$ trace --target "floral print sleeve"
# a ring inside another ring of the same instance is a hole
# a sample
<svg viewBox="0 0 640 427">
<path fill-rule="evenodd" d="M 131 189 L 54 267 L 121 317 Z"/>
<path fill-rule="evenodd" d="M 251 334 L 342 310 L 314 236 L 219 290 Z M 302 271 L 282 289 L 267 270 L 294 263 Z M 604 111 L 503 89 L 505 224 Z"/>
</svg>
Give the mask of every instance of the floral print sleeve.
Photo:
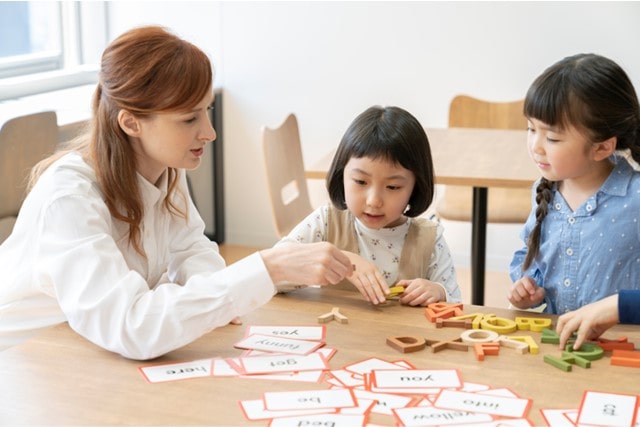
<svg viewBox="0 0 640 427">
<path fill-rule="evenodd" d="M 432 253 L 428 271 L 428 279 L 441 285 L 444 289 L 447 295 L 447 302 L 457 303 L 462 302 L 461 293 L 458 283 L 452 256 L 447 243 L 444 238 L 444 229 L 440 223 L 437 227 L 437 233 L 435 245 Z"/>
<path fill-rule="evenodd" d="M 275 246 L 285 243 L 308 243 L 321 242 L 326 240 L 328 210 L 328 206 L 325 205 L 318 208 L 310 214 L 301 222 L 286 236 L 279 241 Z"/>
</svg>

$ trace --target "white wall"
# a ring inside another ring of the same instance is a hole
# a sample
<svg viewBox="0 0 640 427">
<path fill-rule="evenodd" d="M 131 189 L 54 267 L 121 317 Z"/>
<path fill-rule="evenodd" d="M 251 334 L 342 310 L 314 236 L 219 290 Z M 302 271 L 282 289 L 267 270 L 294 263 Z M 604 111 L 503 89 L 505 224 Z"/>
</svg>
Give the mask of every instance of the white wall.
<svg viewBox="0 0 640 427">
<path fill-rule="evenodd" d="M 110 40 L 127 30 L 140 25 L 164 25 L 180 36 L 199 46 L 210 57 L 214 67 L 219 72 L 222 68 L 219 63 L 222 46 L 221 2 L 206 1 L 111 1 L 107 3 Z"/>
<path fill-rule="evenodd" d="M 265 184 L 260 143 L 260 127 L 278 125 L 290 111 L 298 115 L 306 164 L 311 163 L 336 144 L 353 117 L 373 104 L 401 106 L 414 114 L 426 127 L 446 127 L 448 102 L 455 94 L 464 93 L 492 100 L 510 100 L 522 98 L 529 84 L 543 69 L 564 56 L 580 52 L 597 52 L 618 61 L 627 71 L 640 90 L 640 58 L 636 46 L 640 38 L 640 2 L 254 2 L 165 2 L 110 2 L 112 36 L 141 23 L 159 23 L 170 27 L 208 52 L 217 68 L 216 85 L 225 88 L 224 118 L 227 242 L 249 245 L 270 245 L 276 241 Z M 513 249 L 519 245 L 517 236 L 520 226 L 488 226 L 487 269 L 506 270 Z M 447 239 L 460 265 L 468 263 L 470 232 L 468 224 L 445 222 Z M 325 200 L 321 182 L 312 184 L 314 202 Z"/>
</svg>

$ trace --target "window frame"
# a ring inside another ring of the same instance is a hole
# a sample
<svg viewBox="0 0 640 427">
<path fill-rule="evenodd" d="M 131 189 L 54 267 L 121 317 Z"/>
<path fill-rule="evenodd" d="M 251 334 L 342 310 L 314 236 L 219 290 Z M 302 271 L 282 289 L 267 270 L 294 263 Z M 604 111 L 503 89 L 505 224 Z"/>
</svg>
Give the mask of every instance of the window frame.
<svg viewBox="0 0 640 427">
<path fill-rule="evenodd" d="M 64 0 L 57 2 L 60 8 L 61 42 L 61 54 L 36 54 L 18 55 L 3 62 L 13 64 L 12 70 L 20 73 L 8 77 L 0 78 L 0 101 L 15 99 L 40 93 L 96 83 L 98 79 L 100 56 L 106 46 L 108 38 L 108 2 L 104 1 L 81 2 Z"/>
</svg>

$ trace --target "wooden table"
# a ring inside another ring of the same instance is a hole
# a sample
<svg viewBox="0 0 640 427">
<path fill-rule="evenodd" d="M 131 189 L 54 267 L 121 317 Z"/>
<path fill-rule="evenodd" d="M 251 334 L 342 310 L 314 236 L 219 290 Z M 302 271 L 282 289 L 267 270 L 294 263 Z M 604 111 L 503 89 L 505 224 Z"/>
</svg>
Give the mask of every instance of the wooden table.
<svg viewBox="0 0 640 427">
<path fill-rule="evenodd" d="M 436 183 L 473 187 L 472 233 L 471 262 L 472 304 L 484 305 L 487 209 L 488 187 L 516 188 L 530 188 L 534 181 L 541 175 L 529 157 L 526 146 L 526 130 L 508 130 L 453 128 L 426 128 L 430 143 L 435 171 Z M 335 151 L 333 150 L 306 170 L 305 176 L 310 179 L 325 179 Z"/>
<path fill-rule="evenodd" d="M 609 356 L 594 362 L 589 370 L 576 367 L 570 372 L 564 372 L 542 361 L 544 354 L 560 355 L 556 345 L 540 344 L 540 354 L 521 354 L 503 347 L 498 356 L 487 356 L 484 361 L 477 361 L 473 351 L 444 350 L 433 354 L 430 349 L 404 354 L 385 344 L 389 336 L 410 335 L 446 340 L 456 338 L 463 330 L 452 328 L 437 328 L 424 317 L 424 309 L 402 306 L 395 302 L 383 307 L 375 307 L 362 300 L 358 293 L 346 291 L 326 291 L 310 288 L 275 297 L 269 304 L 243 318 L 243 326 L 229 325 L 215 330 L 192 344 L 152 361 L 131 361 L 97 347 L 74 332 L 65 324 L 54 327 L 34 339 L 0 353 L 0 425 L 261 425 L 267 423 L 244 420 L 238 401 L 260 399 L 265 391 L 315 390 L 329 387 L 326 383 L 301 383 L 286 381 L 212 377 L 153 384 L 145 381 L 138 368 L 144 366 L 217 357 L 236 357 L 242 353 L 232 345 L 241 339 L 249 325 L 317 325 L 317 316 L 336 306 L 349 318 L 349 324 L 327 323 L 326 345 L 338 350 L 329 363 L 332 370 L 375 356 L 388 361 L 406 360 L 419 369 L 458 369 L 464 381 L 490 385 L 495 388 L 507 387 L 523 398 L 534 399 L 528 417 L 535 426 L 544 424 L 539 408 L 578 409 L 584 390 L 637 394 L 639 369 L 611 365 Z M 640 331 L 638 327 L 619 325 L 604 335 L 610 339 L 624 335 L 640 347 Z M 464 306 L 465 314 L 481 312 L 512 318 L 522 312 L 476 306 Z M 393 426 L 392 417 L 374 413 L 369 422 Z M 518 335 L 531 335 L 539 344 L 541 333 L 519 330 Z M 540 317 L 527 312 L 525 317 Z"/>
</svg>

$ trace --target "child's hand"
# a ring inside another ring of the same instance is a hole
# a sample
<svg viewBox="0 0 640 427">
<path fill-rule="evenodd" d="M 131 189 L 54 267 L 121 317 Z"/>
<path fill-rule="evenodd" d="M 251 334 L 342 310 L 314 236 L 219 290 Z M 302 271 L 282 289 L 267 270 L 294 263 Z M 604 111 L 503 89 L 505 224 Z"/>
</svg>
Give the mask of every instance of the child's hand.
<svg viewBox="0 0 640 427">
<path fill-rule="evenodd" d="M 399 303 L 414 306 L 426 306 L 432 303 L 442 301 L 446 301 L 446 294 L 442 286 L 434 282 L 421 278 L 410 280 L 401 280 L 396 283 L 396 285 L 405 287 L 405 291 L 401 295 Z"/>
<path fill-rule="evenodd" d="M 382 303 L 386 301 L 386 296 L 389 292 L 389 288 L 384 278 L 376 265 L 356 254 L 347 251 L 343 251 L 349 258 L 353 264 L 354 270 L 352 274 L 346 278 L 360 291 L 360 292 L 367 300 L 374 304 Z"/>
<path fill-rule="evenodd" d="M 230 321 L 229 324 L 234 325 L 242 325 L 242 321 L 240 317 L 236 317 Z"/>
<path fill-rule="evenodd" d="M 584 306 L 574 311 L 566 313 L 560 316 L 557 323 L 556 331 L 560 337 L 560 343 L 559 348 L 564 349 L 566 344 L 569 340 L 574 332 L 578 333 L 573 347 L 576 351 L 587 340 L 597 339 L 601 335 L 608 329 L 619 322 L 618 301 L 618 295 L 616 294 L 593 303 Z"/>
<path fill-rule="evenodd" d="M 544 300 L 545 294 L 545 289 L 537 285 L 533 279 L 529 277 L 524 277 L 513 283 L 508 295 L 508 301 L 515 307 L 521 309 L 527 309 L 531 307 L 539 305 Z"/>
</svg>

